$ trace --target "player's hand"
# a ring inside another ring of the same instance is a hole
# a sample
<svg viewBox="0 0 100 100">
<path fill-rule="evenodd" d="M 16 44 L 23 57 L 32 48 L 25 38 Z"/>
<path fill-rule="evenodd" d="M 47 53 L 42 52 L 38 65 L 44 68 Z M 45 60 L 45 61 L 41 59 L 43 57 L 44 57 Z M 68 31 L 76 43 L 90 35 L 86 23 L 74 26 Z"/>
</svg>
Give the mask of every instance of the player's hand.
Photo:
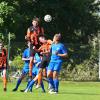
<svg viewBox="0 0 100 100">
<path fill-rule="evenodd" d="M 29 41 L 30 40 L 28 36 L 27 38 L 27 34 L 25 37 L 26 38 L 24 39 Z"/>
<path fill-rule="evenodd" d="M 34 45 L 33 47 L 34 51 L 36 48 Z"/>
<path fill-rule="evenodd" d="M 40 52 L 40 54 L 43 54 L 43 52 Z"/>
<path fill-rule="evenodd" d="M 26 35 L 25 37 L 26 41 L 28 37 Z"/>
</svg>

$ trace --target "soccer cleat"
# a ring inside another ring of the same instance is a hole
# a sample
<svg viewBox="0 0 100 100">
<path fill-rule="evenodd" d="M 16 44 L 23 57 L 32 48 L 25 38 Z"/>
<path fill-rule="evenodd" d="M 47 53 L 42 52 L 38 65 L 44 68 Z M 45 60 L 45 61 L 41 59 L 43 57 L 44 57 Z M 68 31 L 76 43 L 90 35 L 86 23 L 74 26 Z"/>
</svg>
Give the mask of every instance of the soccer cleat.
<svg viewBox="0 0 100 100">
<path fill-rule="evenodd" d="M 27 93 L 28 91 L 28 89 L 24 89 L 26 90 L 23 92 Z"/>
<path fill-rule="evenodd" d="M 51 94 L 58 94 L 58 92 L 50 91 L 52 92 L 48 92 Z"/>
<path fill-rule="evenodd" d="M 15 88 L 11 91 L 16 92 L 18 90 Z"/>
<path fill-rule="evenodd" d="M 42 93 L 46 93 L 46 91 L 44 90 L 42 90 Z"/>
<path fill-rule="evenodd" d="M 50 89 L 48 93 L 53 92 L 54 92 L 54 89 Z"/>
<path fill-rule="evenodd" d="M 35 89 L 36 88 L 37 89 L 41 87 L 40 85 L 36 85 Z"/>
<path fill-rule="evenodd" d="M 8 91 L 6 90 L 8 89 L 4 88 L 4 92 Z"/>
<path fill-rule="evenodd" d="M 20 92 L 24 92 L 26 90 L 24 89 L 22 90 L 20 90 Z"/>
</svg>

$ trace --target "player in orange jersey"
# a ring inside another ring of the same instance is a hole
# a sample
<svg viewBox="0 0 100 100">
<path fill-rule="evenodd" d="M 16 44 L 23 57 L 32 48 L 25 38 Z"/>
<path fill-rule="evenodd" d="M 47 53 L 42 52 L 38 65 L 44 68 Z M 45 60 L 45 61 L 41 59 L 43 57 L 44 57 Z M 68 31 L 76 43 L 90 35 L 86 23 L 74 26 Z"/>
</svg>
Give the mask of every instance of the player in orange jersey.
<svg viewBox="0 0 100 100">
<path fill-rule="evenodd" d="M 3 47 L 3 43 L 4 42 L 0 41 L 0 71 L 2 71 L 3 75 L 3 87 L 5 92 L 7 89 L 7 75 L 6 77 L 7 71 L 6 73 L 7 69 L 7 50 Z"/>
<path fill-rule="evenodd" d="M 29 75 L 31 78 L 32 74 L 33 60 L 34 56 L 36 52 L 34 49 L 34 46 L 37 50 L 40 46 L 39 39 L 38 39 L 40 35 L 44 35 L 44 30 L 41 26 L 40 28 L 39 22 L 39 18 L 35 17 L 36 18 L 33 18 L 32 22 L 32 26 L 28 28 L 27 32 L 27 36 L 26 34 L 25 38 L 28 42 L 29 40 L 31 44 L 30 47 L 30 57 L 31 55 L 29 67 L 30 68 Z"/>
<path fill-rule="evenodd" d="M 42 74 L 45 78 L 46 76 L 46 68 L 48 65 L 50 58 L 49 60 L 50 57 L 50 53 L 49 55 L 50 49 L 52 42 L 51 40 L 47 40 L 44 36 L 40 36 L 39 39 L 39 40 L 42 44 L 40 48 L 38 50 L 40 53 L 42 57 L 42 62 L 41 60 L 39 71 L 38 80 L 38 84 L 36 88 L 39 88 L 42 80 Z"/>
</svg>

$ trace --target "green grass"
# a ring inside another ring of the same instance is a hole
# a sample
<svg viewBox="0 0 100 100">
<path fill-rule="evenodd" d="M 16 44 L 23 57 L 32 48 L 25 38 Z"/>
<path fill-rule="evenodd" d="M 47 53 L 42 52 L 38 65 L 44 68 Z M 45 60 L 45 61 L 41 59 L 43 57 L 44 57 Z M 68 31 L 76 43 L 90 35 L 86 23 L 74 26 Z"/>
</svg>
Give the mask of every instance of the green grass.
<svg viewBox="0 0 100 100">
<path fill-rule="evenodd" d="M 41 89 L 35 90 L 33 87 L 33 92 L 31 93 L 21 93 L 19 90 L 24 88 L 26 84 L 27 83 L 22 83 L 17 92 L 12 92 L 13 87 L 14 89 L 15 83 L 8 83 L 8 90 L 5 94 L 5 92 L 3 92 L 2 83 L 0 83 L 0 100 L 100 100 L 100 83 L 98 82 L 61 82 L 60 85 L 59 94 L 55 95 L 53 95 L 55 94 L 51 95 L 46 92 L 47 93 L 43 93 L 42 94 Z M 46 83 L 46 87 L 47 89 L 47 85 Z"/>
</svg>

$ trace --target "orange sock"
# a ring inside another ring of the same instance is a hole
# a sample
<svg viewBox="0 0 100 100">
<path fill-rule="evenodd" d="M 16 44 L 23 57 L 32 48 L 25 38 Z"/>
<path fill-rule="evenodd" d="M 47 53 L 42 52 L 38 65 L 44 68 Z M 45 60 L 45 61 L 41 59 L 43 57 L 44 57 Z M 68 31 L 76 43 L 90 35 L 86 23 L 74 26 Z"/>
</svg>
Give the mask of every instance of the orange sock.
<svg viewBox="0 0 100 100">
<path fill-rule="evenodd" d="M 47 77 L 47 74 L 46 69 L 43 69 L 43 76 L 46 77 Z"/>
<path fill-rule="evenodd" d="M 7 78 L 5 77 L 3 77 L 3 85 L 5 89 L 7 86 Z"/>
<path fill-rule="evenodd" d="M 42 80 L 42 73 L 41 71 L 38 75 L 38 85 L 40 85 Z"/>
<path fill-rule="evenodd" d="M 29 70 L 30 68 L 29 72 L 29 76 L 32 76 L 32 73 L 33 61 L 30 61 L 29 66 Z"/>
</svg>

